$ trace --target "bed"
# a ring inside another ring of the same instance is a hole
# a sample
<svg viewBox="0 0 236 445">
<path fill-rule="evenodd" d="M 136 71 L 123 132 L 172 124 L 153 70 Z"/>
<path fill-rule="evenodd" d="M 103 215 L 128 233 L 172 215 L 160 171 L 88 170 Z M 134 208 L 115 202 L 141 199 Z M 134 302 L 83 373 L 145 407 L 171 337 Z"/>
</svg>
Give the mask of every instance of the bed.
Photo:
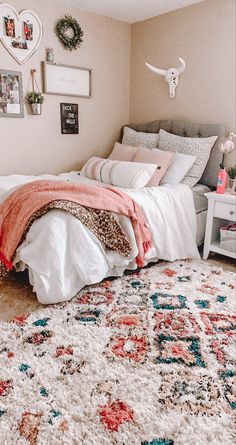
<svg viewBox="0 0 236 445">
<path fill-rule="evenodd" d="M 139 132 L 152 133 L 158 133 L 162 129 L 170 133 L 181 136 L 194 138 L 197 137 L 203 137 L 218 136 L 218 139 L 215 143 L 211 151 L 210 157 L 202 176 L 198 184 L 192 188 L 197 221 L 197 232 L 196 237 L 197 245 L 200 246 L 203 244 L 205 233 L 205 229 L 207 213 L 207 198 L 203 195 L 216 186 L 219 166 L 222 161 L 222 155 L 218 148 L 219 139 L 224 138 L 225 136 L 225 126 L 218 124 L 197 124 L 189 122 L 177 120 L 156 120 L 143 124 L 129 124 L 128 127 Z M 121 132 L 121 141 L 122 139 L 124 126 Z"/>
<path fill-rule="evenodd" d="M 97 283 L 109 276 L 121 276 L 125 270 L 135 270 L 137 266 L 135 259 L 137 255 L 137 248 L 130 220 L 125 215 L 114 215 L 128 235 L 131 242 L 132 248 L 130 255 L 125 257 L 115 252 L 105 249 L 104 245 L 77 219 L 70 214 L 54 209 L 44 215 L 33 223 L 24 241 L 19 245 L 14 261 L 15 271 L 22 271 L 28 268 L 29 280 L 41 304 L 51 304 L 69 300 L 81 289 L 86 285 Z M 211 186 L 215 184 L 218 165 L 221 161 L 220 154 L 215 143 L 201 181 L 192 190 L 182 183 L 177 186 L 147 187 L 140 190 L 128 189 L 123 191 L 135 201 L 143 212 L 149 226 L 153 241 L 152 247 L 146 255 L 144 265 L 162 259 L 170 261 L 187 258 L 200 258 L 197 246 L 201 244 L 204 237 L 207 203 L 204 194 Z M 195 137 L 224 136 L 224 127 L 220 125 L 195 125 L 178 121 L 156 121 L 145 125 L 135 125 L 129 126 L 137 131 L 148 132 L 157 132 L 161 128 L 178 135 Z M 21 185 L 37 180 L 59 180 L 72 183 L 104 186 L 104 184 L 81 176 L 78 171 L 58 175 L 26 176 L 16 176 L 0 177 L 0 203 Z"/>
</svg>

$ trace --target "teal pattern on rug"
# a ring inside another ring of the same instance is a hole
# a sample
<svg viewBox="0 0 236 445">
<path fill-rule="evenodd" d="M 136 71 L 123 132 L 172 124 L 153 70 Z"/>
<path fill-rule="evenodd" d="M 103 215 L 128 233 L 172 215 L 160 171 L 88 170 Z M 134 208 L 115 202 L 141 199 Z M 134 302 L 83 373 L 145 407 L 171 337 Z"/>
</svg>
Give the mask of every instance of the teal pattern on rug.
<svg viewBox="0 0 236 445">
<path fill-rule="evenodd" d="M 235 297 L 235 275 L 212 266 L 208 262 L 179 261 L 172 263 L 161 263 L 126 276 L 86 287 L 69 302 L 43 308 L 30 314 L 24 314 L 7 323 L 0 323 L 0 444 L 57 445 L 93 444 L 96 439 L 96 445 L 112 444 L 121 445 L 176 445 L 188 443 L 206 445 L 231 445 L 236 442 L 234 415 L 236 407 L 235 384 L 236 379 L 235 360 L 236 317 L 234 313 Z"/>
<path fill-rule="evenodd" d="M 142 442 L 142 445 L 174 445 L 174 442 L 172 440 L 164 439 L 155 439 L 150 442 L 144 441 L 146 442 Z"/>
</svg>

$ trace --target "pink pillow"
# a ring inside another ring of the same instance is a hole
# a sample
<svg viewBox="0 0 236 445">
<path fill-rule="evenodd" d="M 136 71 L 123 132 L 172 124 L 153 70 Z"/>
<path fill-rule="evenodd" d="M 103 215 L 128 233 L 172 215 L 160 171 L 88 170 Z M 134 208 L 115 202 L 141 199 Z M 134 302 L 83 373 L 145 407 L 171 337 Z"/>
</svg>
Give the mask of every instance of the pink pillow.
<svg viewBox="0 0 236 445">
<path fill-rule="evenodd" d="M 139 148 L 134 146 L 129 146 L 121 144 L 117 142 L 115 144 L 112 152 L 108 158 L 108 159 L 112 160 L 125 161 L 131 162 Z"/>
<path fill-rule="evenodd" d="M 138 148 L 137 152 L 133 160 L 134 162 L 145 163 L 153 163 L 159 166 L 146 186 L 152 187 L 150 186 L 158 186 L 162 178 L 166 172 L 168 168 L 176 154 L 175 152 L 166 151 L 158 149 Z"/>
</svg>

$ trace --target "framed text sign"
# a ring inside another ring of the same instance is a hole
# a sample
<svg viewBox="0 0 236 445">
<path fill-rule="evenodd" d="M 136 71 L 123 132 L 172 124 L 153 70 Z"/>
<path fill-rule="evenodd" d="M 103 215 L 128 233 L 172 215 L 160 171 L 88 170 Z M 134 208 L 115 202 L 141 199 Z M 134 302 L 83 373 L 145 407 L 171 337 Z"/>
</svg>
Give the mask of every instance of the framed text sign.
<svg viewBox="0 0 236 445">
<path fill-rule="evenodd" d="M 78 104 L 66 103 L 61 103 L 60 105 L 61 121 L 61 133 L 64 134 L 77 134 L 79 133 L 79 129 L 78 108 Z"/>
<path fill-rule="evenodd" d="M 72 96 L 84 97 L 88 98 L 91 97 L 91 70 L 84 68 L 80 68 L 72 66 L 53 64 L 44 62 L 44 91 L 46 94 L 50 94 Z"/>
</svg>

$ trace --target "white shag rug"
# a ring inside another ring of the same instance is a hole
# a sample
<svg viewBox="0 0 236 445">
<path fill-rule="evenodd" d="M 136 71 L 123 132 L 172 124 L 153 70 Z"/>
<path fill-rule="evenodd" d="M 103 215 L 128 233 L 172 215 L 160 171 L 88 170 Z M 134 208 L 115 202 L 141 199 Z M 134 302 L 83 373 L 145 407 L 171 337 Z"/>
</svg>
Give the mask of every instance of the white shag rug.
<svg viewBox="0 0 236 445">
<path fill-rule="evenodd" d="M 233 341 L 236 332 L 234 311 L 235 289 L 235 275 L 202 262 L 179 261 L 171 264 L 156 265 L 142 270 L 138 273 L 86 288 L 70 302 L 17 317 L 10 323 L 0 323 L 0 445 L 194 445 L 231 445 L 235 443 L 233 413 L 236 407 L 233 382 L 235 378 L 234 360 L 235 352 Z"/>
</svg>

